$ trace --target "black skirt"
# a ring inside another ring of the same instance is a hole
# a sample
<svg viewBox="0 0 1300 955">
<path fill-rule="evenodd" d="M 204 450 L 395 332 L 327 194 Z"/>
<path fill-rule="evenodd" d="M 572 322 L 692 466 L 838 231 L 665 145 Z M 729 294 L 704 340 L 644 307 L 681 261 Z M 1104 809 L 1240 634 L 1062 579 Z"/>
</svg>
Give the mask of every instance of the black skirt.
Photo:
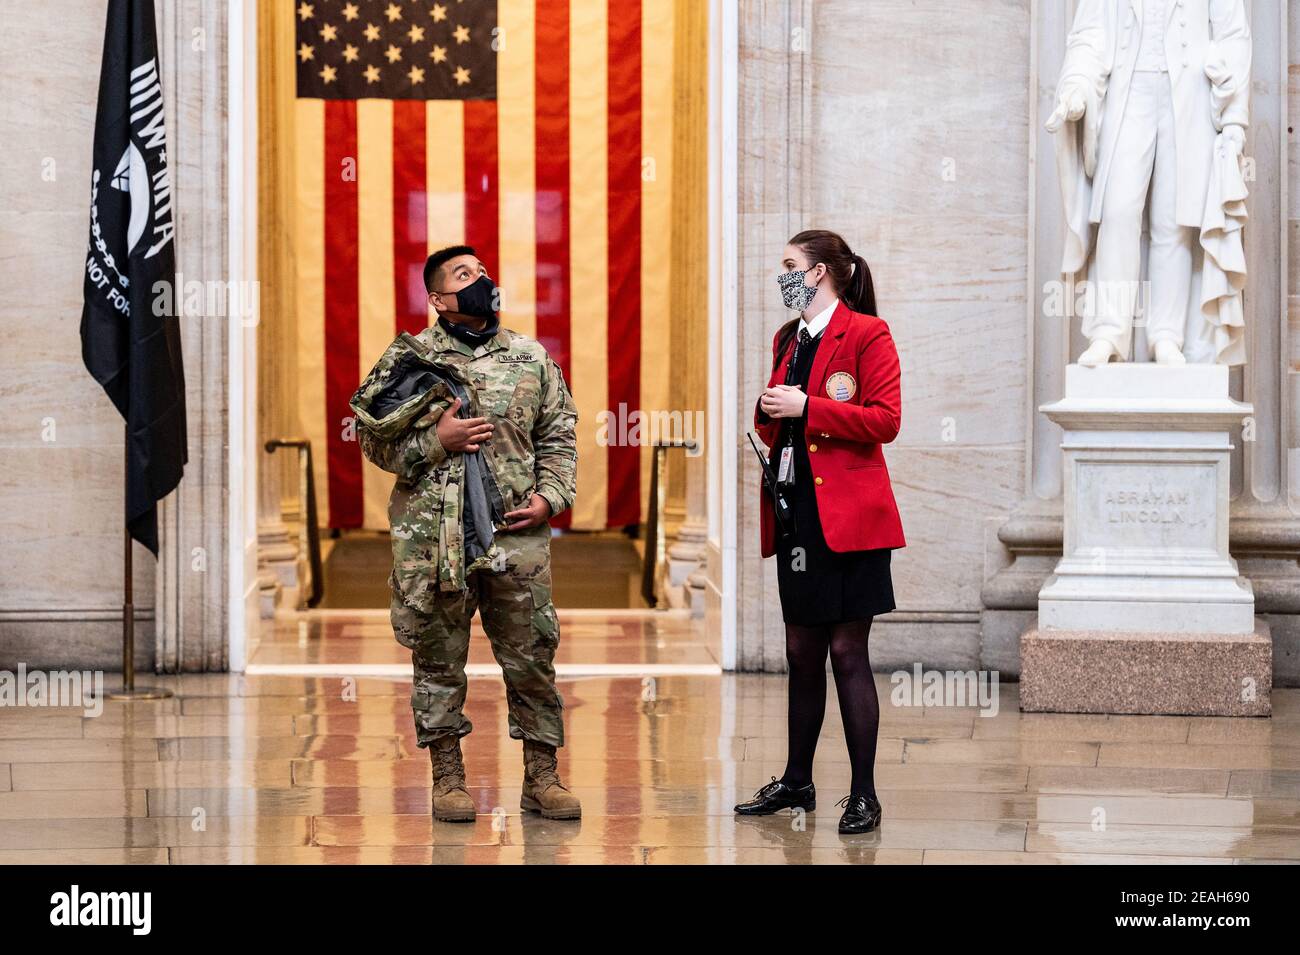
<svg viewBox="0 0 1300 955">
<path fill-rule="evenodd" d="M 795 516 L 795 534 L 777 540 L 778 584 L 784 623 L 808 626 L 832 624 L 864 619 L 887 613 L 895 609 L 889 548 L 843 552 L 832 551 L 826 543 L 819 517 L 808 454 L 803 435 L 802 421 L 796 419 L 794 441 L 795 484 L 786 492 Z"/>
</svg>

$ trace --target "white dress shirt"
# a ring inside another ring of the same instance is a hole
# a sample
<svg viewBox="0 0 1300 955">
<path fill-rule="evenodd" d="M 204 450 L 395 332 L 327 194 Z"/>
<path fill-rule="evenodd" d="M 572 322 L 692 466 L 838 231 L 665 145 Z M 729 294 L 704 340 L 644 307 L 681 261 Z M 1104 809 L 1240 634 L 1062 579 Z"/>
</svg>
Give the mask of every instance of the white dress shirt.
<svg viewBox="0 0 1300 955">
<path fill-rule="evenodd" d="M 807 330 L 810 337 L 814 338 L 826 328 L 839 302 L 838 297 L 810 321 L 804 318 L 800 319 L 798 330 L 800 332 Z"/>
</svg>

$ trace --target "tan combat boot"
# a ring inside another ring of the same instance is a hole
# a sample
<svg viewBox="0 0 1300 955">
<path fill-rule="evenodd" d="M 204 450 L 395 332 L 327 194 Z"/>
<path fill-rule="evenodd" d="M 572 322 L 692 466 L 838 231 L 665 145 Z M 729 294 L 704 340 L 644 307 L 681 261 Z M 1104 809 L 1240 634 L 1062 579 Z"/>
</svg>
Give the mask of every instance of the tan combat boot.
<svg viewBox="0 0 1300 955">
<path fill-rule="evenodd" d="M 433 815 L 436 820 L 456 822 L 474 821 L 476 817 L 475 805 L 466 788 L 463 759 L 461 754 L 459 736 L 447 735 L 432 741 L 428 747 L 432 764 L 432 797 Z"/>
<path fill-rule="evenodd" d="M 557 769 L 556 748 L 550 745 L 526 739 L 524 743 L 524 755 L 525 773 L 521 802 L 521 809 L 540 812 L 543 817 L 549 819 L 579 819 L 581 815 L 580 801 L 562 784 Z"/>
</svg>

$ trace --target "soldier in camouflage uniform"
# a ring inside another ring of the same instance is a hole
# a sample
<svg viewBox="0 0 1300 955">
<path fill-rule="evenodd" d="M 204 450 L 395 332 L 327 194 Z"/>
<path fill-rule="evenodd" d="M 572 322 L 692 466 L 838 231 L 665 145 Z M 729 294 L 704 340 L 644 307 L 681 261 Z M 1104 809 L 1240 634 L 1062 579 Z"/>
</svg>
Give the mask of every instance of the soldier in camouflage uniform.
<svg viewBox="0 0 1300 955">
<path fill-rule="evenodd" d="M 576 410 L 560 369 L 538 341 L 500 327 L 496 319 L 498 294 L 472 249 L 461 245 L 429 256 L 424 279 L 439 321 L 418 335 L 401 337 L 387 350 L 354 397 L 361 447 L 367 459 L 398 477 L 389 503 L 393 556 L 391 619 L 397 641 L 411 650 L 414 669 L 412 703 L 419 746 L 429 748 L 433 765 L 435 818 L 472 821 L 476 810 L 466 788 L 459 739 L 472 730 L 464 711 L 470 622 L 477 609 L 504 677 L 510 736 L 524 742 L 525 780 L 521 806 L 550 818 L 579 818 L 581 805 L 558 778 L 555 749 L 563 744 L 562 700 L 556 688 L 553 661 L 560 630 L 551 594 L 549 517 L 571 506 L 576 489 Z M 475 533 L 472 516 L 473 469 L 479 458 L 487 465 L 482 479 L 491 509 L 491 531 Z M 376 397 L 387 388 L 381 417 Z"/>
</svg>

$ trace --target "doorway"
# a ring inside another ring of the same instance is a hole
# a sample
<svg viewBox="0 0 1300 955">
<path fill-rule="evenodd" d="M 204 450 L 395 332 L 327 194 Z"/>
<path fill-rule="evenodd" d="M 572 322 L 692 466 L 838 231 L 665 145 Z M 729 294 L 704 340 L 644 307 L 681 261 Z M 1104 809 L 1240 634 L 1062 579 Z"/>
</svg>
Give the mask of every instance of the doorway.
<svg viewBox="0 0 1300 955">
<path fill-rule="evenodd" d="M 707 548 L 706 455 L 693 465 L 681 454 L 664 454 L 661 492 L 651 501 L 652 449 L 629 433 L 630 408 L 700 414 L 711 400 L 709 362 L 717 353 L 705 314 L 684 321 L 670 305 L 679 290 L 710 287 L 709 176 L 717 176 L 708 113 L 717 106 L 717 82 L 710 80 L 709 21 L 719 10 L 679 0 L 643 4 L 641 23 L 615 22 L 622 14 L 603 3 L 570 3 L 568 23 L 554 21 L 547 0 L 502 0 L 499 26 L 511 36 L 568 37 L 570 91 L 577 75 L 604 76 L 603 89 L 562 111 L 537 96 L 559 90 L 542 59 L 508 45 L 498 52 L 498 86 L 494 100 L 328 99 L 303 95 L 302 17 L 286 5 L 260 4 L 248 41 L 256 47 L 256 82 L 244 93 L 258 100 L 258 262 L 262 279 L 262 324 L 256 357 L 258 447 L 272 437 L 310 440 L 319 519 L 321 599 L 304 613 L 296 600 L 310 562 L 298 544 L 307 512 L 300 464 L 292 454 L 260 455 L 261 480 L 245 489 L 260 510 L 259 539 L 280 542 L 280 566 L 259 565 L 264 614 L 270 577 L 281 592 L 270 625 L 250 626 L 249 668 L 366 663 L 388 666 L 393 636 L 386 626 L 390 543 L 384 503 L 392 481 L 360 459 L 343 410 L 350 393 L 397 330 L 418 330 L 432 320 L 423 302 L 420 268 L 430 249 L 467 241 L 493 258 L 499 285 L 511 290 L 504 323 L 541 341 L 564 369 L 582 420 L 593 422 L 579 437 L 579 504 L 558 522 L 552 542 L 554 597 L 572 647 L 591 664 L 659 659 L 718 667 L 718 637 L 706 635 L 685 589 L 686 572 L 666 566 L 694 548 L 701 565 Z M 684 341 L 703 346 L 693 367 L 674 361 Z M 640 69 L 633 74 L 619 59 L 635 47 Z M 551 147 L 561 126 L 569 151 L 559 158 Z M 663 532 L 646 541 L 651 508 Z M 689 502 L 686 484 L 697 481 L 699 502 Z M 647 551 L 655 580 L 646 598 Z M 583 243 L 600 230 L 594 253 Z"/>
</svg>

